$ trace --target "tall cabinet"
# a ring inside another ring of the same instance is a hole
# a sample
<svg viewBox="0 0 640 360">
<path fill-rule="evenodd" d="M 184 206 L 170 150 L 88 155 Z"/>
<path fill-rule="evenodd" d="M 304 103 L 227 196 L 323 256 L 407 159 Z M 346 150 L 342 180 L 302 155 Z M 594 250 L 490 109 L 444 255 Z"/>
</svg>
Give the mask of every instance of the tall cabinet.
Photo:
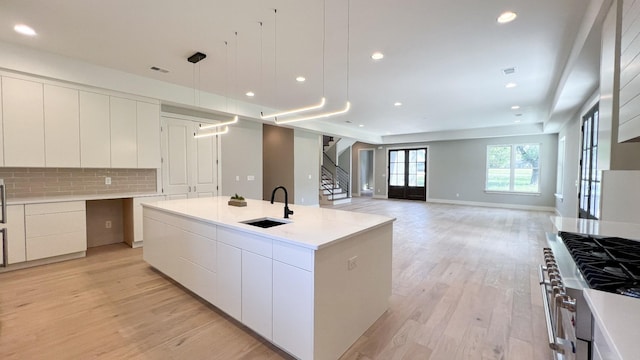
<svg viewBox="0 0 640 360">
<path fill-rule="evenodd" d="M 197 130 L 199 123 L 193 121 L 166 116 L 162 116 L 162 163 L 163 193 L 170 199 L 194 197 L 213 196 L 217 195 L 218 183 L 217 136 L 195 139 L 194 134 Z"/>
</svg>

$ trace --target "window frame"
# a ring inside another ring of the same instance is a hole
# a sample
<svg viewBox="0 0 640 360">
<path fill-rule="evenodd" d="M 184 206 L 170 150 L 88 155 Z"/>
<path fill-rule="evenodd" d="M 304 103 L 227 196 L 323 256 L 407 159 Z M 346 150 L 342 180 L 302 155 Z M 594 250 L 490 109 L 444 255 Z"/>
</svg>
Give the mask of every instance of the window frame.
<svg viewBox="0 0 640 360">
<path fill-rule="evenodd" d="M 541 194 L 540 185 L 542 170 L 542 143 L 538 142 L 525 142 L 523 143 L 497 144 L 489 144 L 486 146 L 485 161 L 485 185 L 484 189 L 485 193 L 505 194 L 526 195 L 531 195 L 538 196 Z M 515 184 L 516 158 L 517 155 L 515 149 L 518 146 L 523 146 L 526 145 L 538 145 L 538 164 L 537 168 L 538 172 L 538 178 L 537 191 L 521 191 L 515 190 Z M 509 180 L 509 190 L 488 189 L 489 181 L 489 159 L 490 155 L 489 150 L 493 147 L 510 147 Z"/>
</svg>

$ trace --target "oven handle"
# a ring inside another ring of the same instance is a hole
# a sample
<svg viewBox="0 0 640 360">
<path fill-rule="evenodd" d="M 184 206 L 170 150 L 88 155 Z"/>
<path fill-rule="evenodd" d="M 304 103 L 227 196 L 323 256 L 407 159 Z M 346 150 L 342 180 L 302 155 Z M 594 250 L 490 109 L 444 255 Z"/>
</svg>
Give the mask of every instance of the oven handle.
<svg viewBox="0 0 640 360">
<path fill-rule="evenodd" d="M 539 271 L 540 286 L 543 302 L 543 308 L 544 308 L 546 324 L 548 336 L 548 343 L 550 348 L 555 351 L 559 353 L 564 353 L 563 348 L 556 340 L 556 338 L 552 323 L 549 302 L 547 294 L 547 284 L 544 279 L 544 266 L 540 264 Z"/>
</svg>

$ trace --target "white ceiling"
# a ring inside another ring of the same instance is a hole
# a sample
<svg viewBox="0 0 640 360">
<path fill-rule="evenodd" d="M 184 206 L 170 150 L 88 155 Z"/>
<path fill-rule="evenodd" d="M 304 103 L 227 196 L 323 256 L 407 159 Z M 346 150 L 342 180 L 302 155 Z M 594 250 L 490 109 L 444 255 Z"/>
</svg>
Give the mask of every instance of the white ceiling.
<svg viewBox="0 0 640 360">
<path fill-rule="evenodd" d="M 83 60 L 87 62 L 224 96 L 229 99 L 222 111 L 232 112 L 235 99 L 278 110 L 316 104 L 324 94 L 327 99 L 326 111 L 338 110 L 350 99 L 352 110 L 344 115 L 318 121 L 369 132 L 379 136 L 472 129 L 502 126 L 529 126 L 546 121 L 555 105 L 554 96 L 588 3 L 583 0 L 482 0 L 349 0 L 326 0 L 326 17 L 323 21 L 323 0 L 237 0 L 233 1 L 173 0 L 0 0 L 0 41 L 18 44 Z M 39 33 L 37 37 L 29 38 L 16 34 L 12 29 L 15 23 L 27 23 Z M 513 23 L 498 25 L 495 18 L 507 9 L 520 15 Z M 583 96 L 594 83 L 582 84 L 579 79 L 565 87 Z M 196 66 L 185 59 L 196 51 L 206 53 L 208 57 Z M 378 50 L 386 54 L 383 60 L 373 61 L 369 55 Z M 501 70 L 515 66 L 516 74 L 504 75 Z M 167 74 L 151 71 L 151 66 L 169 69 Z M 308 80 L 301 85 L 294 80 L 299 74 Z M 517 82 L 517 88 L 505 89 L 506 82 Z M 249 89 L 257 94 L 252 100 L 244 95 Z M 403 102 L 403 107 L 393 107 L 395 101 Z M 511 110 L 512 105 L 520 105 L 520 110 Z"/>
</svg>

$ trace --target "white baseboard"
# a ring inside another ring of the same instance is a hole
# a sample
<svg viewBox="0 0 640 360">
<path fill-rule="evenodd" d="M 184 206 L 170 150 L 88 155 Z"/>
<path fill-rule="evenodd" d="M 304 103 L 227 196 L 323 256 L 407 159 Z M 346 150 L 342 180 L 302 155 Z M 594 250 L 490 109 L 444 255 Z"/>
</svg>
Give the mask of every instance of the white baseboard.
<svg viewBox="0 0 640 360">
<path fill-rule="evenodd" d="M 550 212 L 556 212 L 556 209 L 553 207 L 522 205 L 515 204 L 495 203 L 478 202 L 466 201 L 453 200 L 443 199 L 438 199 L 428 198 L 426 202 L 458 205 L 475 206 L 484 207 L 501 208 L 523 210 L 541 211 Z"/>
</svg>

